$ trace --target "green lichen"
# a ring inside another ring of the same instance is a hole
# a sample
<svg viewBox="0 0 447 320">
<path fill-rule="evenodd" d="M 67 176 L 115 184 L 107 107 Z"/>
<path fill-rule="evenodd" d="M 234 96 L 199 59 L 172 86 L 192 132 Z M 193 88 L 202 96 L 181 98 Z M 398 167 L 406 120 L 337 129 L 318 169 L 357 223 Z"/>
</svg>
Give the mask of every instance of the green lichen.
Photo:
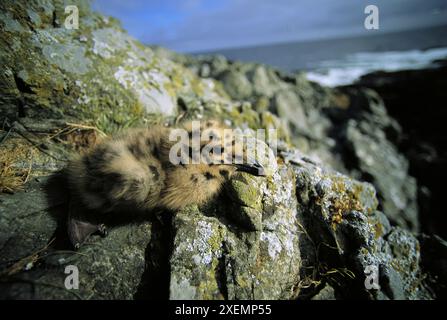
<svg viewBox="0 0 447 320">
<path fill-rule="evenodd" d="M 252 178 L 247 176 L 248 175 L 243 175 L 244 179 L 238 180 L 236 178 L 231 180 L 231 186 L 235 193 L 238 200 L 245 206 L 259 210 L 261 210 L 262 203 L 261 205 L 262 196 Z"/>
</svg>

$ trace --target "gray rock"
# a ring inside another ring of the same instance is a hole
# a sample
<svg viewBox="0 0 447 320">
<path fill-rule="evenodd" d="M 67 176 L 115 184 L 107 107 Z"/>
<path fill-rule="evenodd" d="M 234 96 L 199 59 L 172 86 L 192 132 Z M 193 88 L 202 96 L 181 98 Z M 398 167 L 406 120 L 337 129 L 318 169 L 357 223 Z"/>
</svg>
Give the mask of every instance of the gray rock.
<svg viewBox="0 0 447 320">
<path fill-rule="evenodd" d="M 375 185 L 378 191 L 384 211 L 391 220 L 396 223 L 411 230 L 418 230 L 418 222 L 416 196 L 417 189 L 415 179 L 408 175 L 408 162 L 385 137 L 380 135 L 381 130 L 375 138 L 371 133 L 374 129 L 371 125 L 366 122 L 357 123 L 353 121 L 349 121 L 346 130 L 346 139 L 355 159 L 359 164 L 359 168 L 364 175 Z"/>
<path fill-rule="evenodd" d="M 53 234 L 57 226 L 55 222 L 48 213 L 48 204 L 43 182 L 33 181 L 27 185 L 26 192 L 11 195 L 5 194 L 0 194 L 0 245 L 1 251 L 0 260 L 0 264 L 4 265 L 20 257 L 26 257 L 44 247 Z M 45 181 L 42 177 L 40 181 Z M 63 203 L 63 198 L 59 204 Z"/>
<path fill-rule="evenodd" d="M 247 194 L 253 194 L 258 192 L 264 203 L 264 209 L 257 207 L 263 217 L 261 230 L 246 229 L 227 213 L 235 208 L 206 209 L 202 211 L 195 207 L 177 213 L 174 219 L 174 248 L 171 258 L 171 274 L 170 297 L 174 299 L 186 298 L 199 299 L 286 299 L 292 298 L 294 287 L 299 280 L 301 255 L 299 249 L 299 238 L 296 214 L 296 201 L 292 195 L 293 191 L 290 178 L 292 172 L 284 167 L 275 174 L 272 182 L 260 181 L 254 185 L 248 184 L 243 188 L 238 188 L 239 201 L 234 206 L 247 206 L 256 207 L 257 200 L 253 199 L 251 203 Z M 266 214 L 266 205 L 269 209 L 269 215 Z"/>
<path fill-rule="evenodd" d="M 50 187 L 47 179 L 41 178 L 28 185 L 25 191 L 11 195 L 0 195 L 0 226 L 1 230 L 0 247 L 0 298 L 5 299 L 131 299 L 137 296 L 146 266 L 145 250 L 151 239 L 151 223 L 143 223 L 114 228 L 105 240 L 96 236 L 92 238 L 91 242 L 76 252 L 58 248 L 64 239 L 65 222 L 62 218 L 66 213 L 66 191 L 59 185 L 56 190 L 51 191 L 53 197 L 49 197 Z M 66 289 L 65 282 L 68 275 L 67 266 L 75 266 L 79 272 L 79 290 Z"/>
<path fill-rule="evenodd" d="M 308 133 L 309 129 L 306 116 L 304 112 L 303 106 L 301 101 L 294 91 L 290 90 L 283 90 L 276 93 L 273 99 L 273 105 L 272 112 L 276 114 L 280 117 L 288 120 L 291 127 L 292 132 L 298 135 L 301 133 Z"/>
<path fill-rule="evenodd" d="M 383 214 L 375 210 L 378 203 L 372 185 L 358 182 L 347 177 L 304 161 L 298 157 L 289 155 L 289 157 L 296 165 L 298 209 L 302 224 L 314 248 L 314 255 L 309 255 L 303 268 L 316 268 L 322 275 L 321 279 L 331 283 L 338 298 L 360 297 L 371 299 L 425 299 L 433 297 L 422 284 L 424 276 L 420 268 L 420 259 L 419 244 L 416 238 L 407 231 L 397 227 L 391 227 Z M 368 288 L 365 284 L 368 268 L 376 268 L 380 290 Z M 323 265 L 316 266 L 320 261 L 324 261 Z"/>
<path fill-rule="evenodd" d="M 273 96 L 274 92 L 281 88 L 281 82 L 275 74 L 271 68 L 267 68 L 261 65 L 257 65 L 253 71 L 249 72 L 248 76 L 253 86 L 253 90 L 254 94 L 259 96 L 263 95 L 269 97 L 269 98 Z"/>
<path fill-rule="evenodd" d="M 238 100 L 247 100 L 252 94 L 252 88 L 251 84 L 243 72 L 232 70 L 230 71 L 226 71 L 219 75 L 219 79 L 223 84 L 224 88 L 231 98 Z"/>
</svg>

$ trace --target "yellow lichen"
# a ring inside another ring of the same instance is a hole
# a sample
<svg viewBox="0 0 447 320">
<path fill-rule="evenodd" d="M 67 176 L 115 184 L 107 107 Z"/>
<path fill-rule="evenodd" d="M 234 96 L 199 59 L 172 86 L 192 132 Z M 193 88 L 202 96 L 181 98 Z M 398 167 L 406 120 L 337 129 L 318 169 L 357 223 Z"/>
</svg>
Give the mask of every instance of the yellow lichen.
<svg viewBox="0 0 447 320">
<path fill-rule="evenodd" d="M 374 224 L 374 229 L 375 239 L 376 239 L 380 238 L 383 234 L 384 233 L 384 229 L 382 224 L 378 222 L 379 223 Z"/>
<path fill-rule="evenodd" d="M 344 214 L 353 210 L 357 211 L 364 212 L 365 210 L 359 199 L 360 197 L 361 187 L 357 186 L 357 185 L 353 187 L 353 190 L 348 190 L 344 182 L 340 179 L 335 178 L 332 185 L 332 190 L 337 194 L 336 198 L 332 199 L 332 203 L 330 207 L 331 215 L 331 224 L 333 229 L 335 230 L 337 225 L 341 223 Z"/>
</svg>

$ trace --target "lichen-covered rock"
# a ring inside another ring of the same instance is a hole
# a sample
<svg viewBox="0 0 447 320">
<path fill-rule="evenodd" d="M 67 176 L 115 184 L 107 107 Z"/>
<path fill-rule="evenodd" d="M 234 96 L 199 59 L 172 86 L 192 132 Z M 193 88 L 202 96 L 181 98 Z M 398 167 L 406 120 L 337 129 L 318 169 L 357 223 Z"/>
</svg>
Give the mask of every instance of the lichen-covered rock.
<svg viewBox="0 0 447 320">
<path fill-rule="evenodd" d="M 238 71 L 226 71 L 219 76 L 219 80 L 223 82 L 226 92 L 233 98 L 237 100 L 241 100 L 248 99 L 252 94 L 252 88 L 250 83 L 246 77 L 242 72 Z"/>
<path fill-rule="evenodd" d="M 4 68 L 1 79 L 0 92 L 0 111 L 12 119 L 25 115 L 34 118 L 66 118 L 70 116 L 92 122 L 104 131 L 110 132 L 117 127 L 138 123 L 142 124 L 145 120 L 152 119 L 154 115 L 173 116 L 178 114 L 177 99 L 184 94 L 206 100 L 218 97 L 214 87 L 196 77 L 187 69 L 169 60 L 155 56 L 150 48 L 144 46 L 124 32 L 116 20 L 104 17 L 90 10 L 88 1 L 76 1 L 79 11 L 79 29 L 69 29 L 65 27 L 66 14 L 64 1 L 29 1 L 25 4 L 14 1 L 2 1 L 0 22 L 2 26 L 0 60 Z"/>
<path fill-rule="evenodd" d="M 367 175 L 380 193 L 383 210 L 388 213 L 389 218 L 400 225 L 411 230 L 418 230 L 417 204 L 416 199 L 416 184 L 415 179 L 408 175 L 408 162 L 402 155 L 397 152 L 396 147 L 384 138 L 376 138 L 370 134 L 374 129 L 369 125 L 365 123 L 356 123 L 349 120 L 346 130 L 346 138 L 355 158 L 358 162 L 363 175 Z M 384 134 L 380 130 L 378 134 Z"/>
<path fill-rule="evenodd" d="M 302 160 L 294 154 L 288 154 L 286 158 L 295 163 L 294 169 L 297 176 L 296 192 L 299 204 L 298 208 L 304 228 L 314 248 L 314 255 L 309 255 L 305 265 L 317 270 L 323 279 L 329 283 L 339 298 L 361 297 L 371 299 L 428 299 L 433 297 L 423 284 L 424 276 L 420 267 L 421 260 L 419 242 L 412 234 L 398 227 L 391 227 L 386 217 L 376 209 L 378 203 L 375 197 L 375 191 L 371 184 L 359 182 Z M 366 286 L 369 270 L 377 270 L 377 288 Z"/>
<path fill-rule="evenodd" d="M 417 180 L 418 194 L 419 218 L 422 231 L 427 234 L 434 234 L 447 238 L 447 221 L 444 212 L 445 194 L 443 184 L 439 182 L 447 179 L 447 155 L 444 151 L 446 143 L 445 124 L 446 110 L 444 106 L 447 96 L 447 91 L 442 89 L 447 86 L 447 66 L 444 58 L 436 62 L 437 67 L 429 68 L 422 70 L 403 70 L 392 72 L 375 72 L 364 76 L 356 83 L 356 87 L 367 87 L 376 91 L 383 99 L 389 114 L 397 120 L 402 127 L 403 133 L 398 141 L 399 148 L 408 160 L 411 173 Z"/>
<path fill-rule="evenodd" d="M 301 261 L 296 204 L 296 199 L 292 196 L 294 191 L 293 172 L 283 165 L 273 176 L 271 181 L 250 181 L 248 176 L 244 180 L 240 177 L 235 180 L 245 184 L 245 187 L 228 186 L 228 193 L 239 199 L 227 207 L 214 209 L 206 208 L 200 210 L 196 207 L 186 209 L 176 214 L 173 225 L 175 235 L 173 252 L 171 258 L 171 275 L 170 298 L 175 299 L 288 299 L 293 297 L 295 287 L 299 280 Z M 244 221 L 238 215 L 247 216 Z"/>
</svg>

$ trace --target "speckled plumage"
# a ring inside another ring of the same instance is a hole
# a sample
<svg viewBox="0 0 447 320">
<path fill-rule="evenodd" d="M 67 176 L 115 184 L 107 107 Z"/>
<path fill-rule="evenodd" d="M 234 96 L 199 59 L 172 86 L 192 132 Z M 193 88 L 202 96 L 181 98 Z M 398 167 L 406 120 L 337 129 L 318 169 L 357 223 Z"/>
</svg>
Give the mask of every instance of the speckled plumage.
<svg viewBox="0 0 447 320">
<path fill-rule="evenodd" d="M 201 123 L 200 128 L 202 139 L 199 146 L 201 151 L 211 140 L 202 137 L 219 136 L 211 145 L 219 148 L 222 154 L 210 152 L 208 157 L 213 163 L 202 163 L 194 164 L 182 161 L 178 164 L 173 164 L 169 157 L 169 152 L 177 141 L 170 141 L 169 136 L 174 128 L 159 126 L 148 129 L 134 129 L 105 140 L 86 153 L 78 156 L 71 161 L 67 169 L 73 207 L 78 202 L 91 212 L 102 214 L 113 211 L 119 207 L 132 207 L 149 211 L 158 207 L 176 211 L 190 204 L 203 204 L 217 194 L 226 180 L 230 178 L 236 170 L 244 170 L 253 174 L 262 175 L 262 167 L 256 163 L 249 165 L 234 165 L 234 154 L 243 154 L 243 148 L 232 135 L 225 130 L 226 128 L 216 121 L 206 121 Z M 103 225 L 89 223 L 86 219 L 70 214 L 68 228 L 70 239 L 75 247 L 79 246 L 88 235 L 96 231 L 104 231 Z M 187 123 L 178 127 L 187 130 L 189 141 L 196 133 L 191 123 Z M 196 155 L 191 147 L 195 144 L 181 145 L 190 160 Z M 227 159 L 227 163 L 223 164 L 221 159 Z"/>
</svg>

